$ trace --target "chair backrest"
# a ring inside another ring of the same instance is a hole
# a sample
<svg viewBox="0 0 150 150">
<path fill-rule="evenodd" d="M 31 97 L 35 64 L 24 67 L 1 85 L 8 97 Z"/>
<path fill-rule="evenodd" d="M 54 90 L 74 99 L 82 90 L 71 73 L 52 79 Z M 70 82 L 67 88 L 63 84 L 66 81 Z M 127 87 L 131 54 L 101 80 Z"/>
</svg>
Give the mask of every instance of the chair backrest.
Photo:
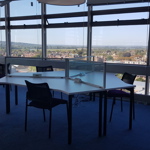
<svg viewBox="0 0 150 150">
<path fill-rule="evenodd" d="M 53 67 L 51 66 L 36 66 L 36 71 L 38 72 L 42 72 L 53 71 Z"/>
<path fill-rule="evenodd" d="M 4 64 L 0 64 L 0 78 L 5 76 L 5 65 Z"/>
<path fill-rule="evenodd" d="M 52 93 L 51 95 L 50 89 L 47 83 L 37 83 L 39 84 L 35 83 L 32 83 L 26 80 L 25 81 L 25 82 L 27 86 L 27 91 L 28 89 L 27 94 L 27 99 L 32 100 L 30 101 L 35 101 L 44 102 L 42 103 L 46 102 L 47 103 L 48 101 L 49 103 L 52 97 Z"/>
<path fill-rule="evenodd" d="M 136 77 L 136 75 L 133 75 L 129 73 L 125 72 L 123 75 L 121 80 L 125 82 L 125 83 L 132 84 L 133 84 Z"/>
</svg>

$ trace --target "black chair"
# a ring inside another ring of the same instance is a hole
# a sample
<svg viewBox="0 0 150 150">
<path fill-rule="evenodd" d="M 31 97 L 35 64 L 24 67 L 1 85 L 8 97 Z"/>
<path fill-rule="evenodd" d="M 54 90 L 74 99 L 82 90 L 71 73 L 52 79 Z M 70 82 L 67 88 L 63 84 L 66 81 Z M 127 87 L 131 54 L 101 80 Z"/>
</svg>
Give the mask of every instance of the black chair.
<svg viewBox="0 0 150 150">
<path fill-rule="evenodd" d="M 53 71 L 53 67 L 51 66 L 36 66 L 36 71 L 39 72 L 40 72 Z"/>
<path fill-rule="evenodd" d="M 125 97 L 130 98 L 130 94 L 131 90 L 130 88 L 126 88 L 128 89 L 123 90 L 125 89 L 114 90 L 110 90 L 107 92 L 107 96 L 109 97 L 113 97 L 113 100 L 111 110 L 110 117 L 109 121 L 111 122 L 112 119 L 113 109 L 116 102 L 116 98 L 119 97 L 121 98 L 121 111 L 123 111 L 123 109 L 122 98 Z M 125 83 L 132 84 L 133 84 L 136 77 L 136 75 L 133 75 L 129 73 L 125 72 L 122 77 L 121 80 L 125 82 Z M 134 103 L 133 106 L 133 119 L 135 118 L 135 114 Z"/>
<path fill-rule="evenodd" d="M 52 66 L 36 66 L 36 72 L 43 72 L 54 71 Z M 53 94 L 54 96 L 54 92 L 53 90 Z M 62 95 L 61 93 L 61 97 L 62 99 Z"/>
<path fill-rule="evenodd" d="M 49 124 L 49 139 L 51 136 L 51 129 L 52 113 L 52 108 L 60 104 L 66 104 L 67 108 L 67 118 L 68 116 L 68 104 L 67 100 L 57 99 L 59 98 L 53 98 L 49 87 L 47 83 L 39 83 L 39 84 L 28 82 L 30 81 L 25 80 L 25 82 L 27 86 L 26 100 L 25 117 L 25 131 L 27 131 L 27 113 L 29 105 L 31 107 L 35 107 L 43 110 L 44 122 L 45 120 L 45 109 L 49 110 L 50 111 Z"/>
<path fill-rule="evenodd" d="M 0 78 L 4 77 L 5 75 L 5 64 L 0 64 Z"/>
</svg>

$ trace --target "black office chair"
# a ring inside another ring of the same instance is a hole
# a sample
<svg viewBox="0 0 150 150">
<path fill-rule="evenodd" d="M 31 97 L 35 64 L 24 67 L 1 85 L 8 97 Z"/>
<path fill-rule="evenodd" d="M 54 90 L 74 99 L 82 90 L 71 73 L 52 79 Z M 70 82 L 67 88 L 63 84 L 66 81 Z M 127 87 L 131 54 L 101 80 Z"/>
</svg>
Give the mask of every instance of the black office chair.
<svg viewBox="0 0 150 150">
<path fill-rule="evenodd" d="M 66 104 L 67 108 L 67 117 L 68 115 L 68 104 L 67 100 L 57 99 L 59 98 L 53 98 L 49 87 L 47 83 L 41 83 L 37 84 L 29 82 L 30 81 L 25 80 L 25 82 L 27 86 L 26 100 L 25 117 L 25 131 L 27 131 L 27 113 L 29 105 L 31 107 L 35 107 L 41 109 L 43 109 L 44 122 L 45 120 L 45 109 L 49 110 L 50 111 L 49 124 L 49 139 L 51 136 L 51 129 L 52 113 L 52 108 L 60 104 Z"/>
<path fill-rule="evenodd" d="M 36 66 L 36 72 L 43 72 L 54 71 L 52 66 Z M 62 92 L 61 94 L 61 99 L 62 97 Z M 53 90 L 53 94 L 54 96 L 54 92 Z"/>
<path fill-rule="evenodd" d="M 36 71 L 39 72 L 40 72 L 53 71 L 53 67 L 51 66 L 36 66 Z"/>
<path fill-rule="evenodd" d="M 107 96 L 109 97 L 113 97 L 113 100 L 111 110 L 110 117 L 109 121 L 111 122 L 112 119 L 113 109 L 116 102 L 116 98 L 119 97 L 121 98 L 121 111 L 123 111 L 123 109 L 122 98 L 125 97 L 130 98 L 130 94 L 131 90 L 132 89 L 128 88 L 124 90 L 123 89 L 117 90 L 110 90 L 107 92 Z M 128 74 L 130 73 L 125 72 L 123 75 L 121 80 L 125 82 L 125 83 L 132 84 L 133 84 L 134 81 L 136 77 L 136 75 Z M 134 103 L 133 106 L 133 119 L 135 118 L 135 114 Z"/>
<path fill-rule="evenodd" d="M 4 77 L 5 75 L 5 64 L 0 64 L 0 78 Z"/>
</svg>

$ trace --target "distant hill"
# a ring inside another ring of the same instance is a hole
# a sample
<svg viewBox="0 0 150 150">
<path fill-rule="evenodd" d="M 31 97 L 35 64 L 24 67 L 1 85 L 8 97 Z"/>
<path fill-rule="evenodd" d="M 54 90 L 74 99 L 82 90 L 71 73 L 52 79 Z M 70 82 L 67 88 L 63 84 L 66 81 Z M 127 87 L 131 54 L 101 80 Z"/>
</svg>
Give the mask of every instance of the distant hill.
<svg viewBox="0 0 150 150">
<path fill-rule="evenodd" d="M 38 49 L 36 48 L 40 49 L 43 47 L 39 44 L 24 43 L 20 42 L 11 42 L 12 49 Z M 95 49 L 99 49 L 99 48 L 108 50 L 107 49 L 113 50 L 112 49 L 122 50 L 137 49 L 144 49 L 145 51 L 146 47 L 147 46 L 94 46 L 91 48 Z M 47 48 L 50 49 L 72 49 L 81 48 L 84 46 L 80 45 L 47 45 Z M 6 42 L 2 41 L 0 41 L 0 47 L 5 48 L 6 46 Z"/>
</svg>

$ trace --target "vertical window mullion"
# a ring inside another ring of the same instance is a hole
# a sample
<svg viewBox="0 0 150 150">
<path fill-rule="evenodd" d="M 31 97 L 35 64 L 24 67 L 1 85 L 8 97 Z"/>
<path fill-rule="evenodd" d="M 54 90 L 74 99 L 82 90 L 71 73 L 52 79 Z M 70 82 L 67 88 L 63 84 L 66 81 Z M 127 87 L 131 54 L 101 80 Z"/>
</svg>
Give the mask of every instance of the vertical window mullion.
<svg viewBox="0 0 150 150">
<path fill-rule="evenodd" d="M 149 68 L 150 64 L 150 11 L 149 13 L 149 17 L 148 21 L 149 19 L 148 24 L 149 28 L 148 39 L 148 43 L 147 56 L 147 65 Z M 145 89 L 145 95 L 149 95 L 149 78 L 148 74 L 146 74 L 146 78 Z"/>
<path fill-rule="evenodd" d="M 11 38 L 9 37 L 11 37 L 10 22 L 10 7 L 9 3 L 5 5 L 5 30 L 6 34 L 5 32 L 6 36 L 6 56 L 11 56 Z"/>
<path fill-rule="evenodd" d="M 41 6 L 41 17 L 42 21 L 41 19 L 42 27 L 42 32 L 41 30 L 42 34 L 42 58 L 46 58 L 46 44 L 47 46 L 46 39 L 46 16 L 45 18 L 46 14 L 46 4 L 42 3 Z"/>
<path fill-rule="evenodd" d="M 91 52 L 92 53 L 91 51 L 92 47 L 91 49 L 92 45 L 92 27 L 93 17 L 91 11 L 92 13 L 92 6 L 88 6 L 88 21 L 87 34 L 87 56 L 91 56 Z"/>
</svg>

